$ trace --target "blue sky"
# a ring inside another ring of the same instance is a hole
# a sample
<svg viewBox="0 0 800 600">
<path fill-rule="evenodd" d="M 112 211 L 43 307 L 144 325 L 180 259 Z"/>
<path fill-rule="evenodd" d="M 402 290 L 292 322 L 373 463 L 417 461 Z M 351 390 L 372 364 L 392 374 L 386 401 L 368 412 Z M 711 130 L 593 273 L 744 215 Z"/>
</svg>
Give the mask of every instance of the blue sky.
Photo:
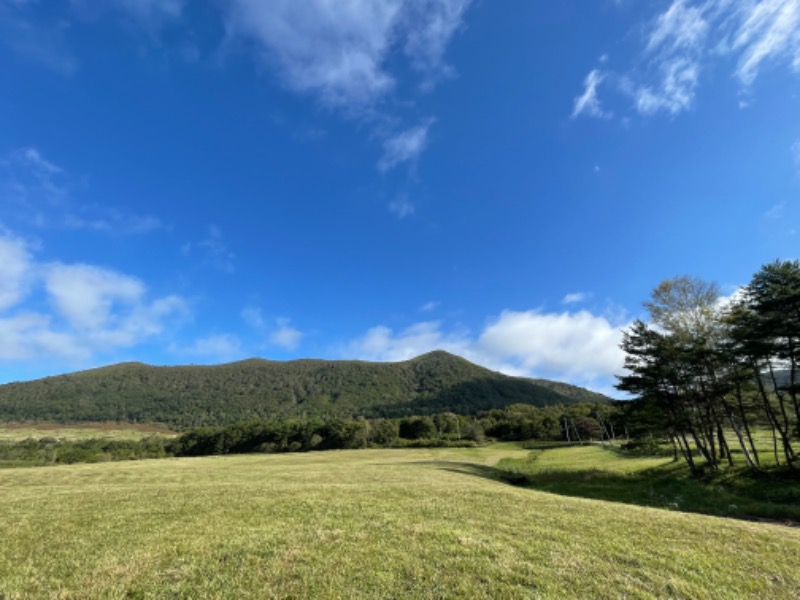
<svg viewBox="0 0 800 600">
<path fill-rule="evenodd" d="M 800 0 L 612 0 L 551 2 L 467 0 L 107 0 L 0 0 L 0 383 L 130 360 L 159 364 L 212 363 L 256 356 L 279 360 L 306 357 L 402 360 L 439 347 L 506 373 L 559 379 L 607 392 L 622 364 L 619 332 L 642 313 L 641 303 L 662 279 L 684 273 L 714 280 L 731 293 L 767 261 L 797 257 L 800 202 Z"/>
</svg>

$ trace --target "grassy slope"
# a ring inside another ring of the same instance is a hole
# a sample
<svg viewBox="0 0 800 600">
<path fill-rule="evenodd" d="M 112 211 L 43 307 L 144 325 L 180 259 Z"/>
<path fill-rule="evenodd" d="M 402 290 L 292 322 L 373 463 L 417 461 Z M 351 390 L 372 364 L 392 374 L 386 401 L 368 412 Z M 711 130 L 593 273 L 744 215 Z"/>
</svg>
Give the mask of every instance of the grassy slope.
<svg viewBox="0 0 800 600">
<path fill-rule="evenodd" d="M 279 362 L 256 359 L 214 366 L 153 367 L 139 363 L 128 363 L 33 381 L 0 386 L 0 421 L 110 421 L 167 424 L 174 428 L 183 429 L 203 425 L 217 425 L 258 418 L 388 416 L 401 416 L 451 411 L 467 414 L 516 403 L 549 404 L 568 404 L 581 401 L 602 402 L 608 398 L 580 388 L 558 383 L 509 377 L 483 368 L 444 352 L 433 352 L 412 360 L 398 363 L 307 360 Z"/>
<path fill-rule="evenodd" d="M 15 470 L 0 473 L 0 529 L 5 534 L 0 549 L 0 598 L 51 597 L 71 598 L 158 597 L 225 598 L 262 597 L 665 598 L 791 598 L 800 591 L 800 530 L 549 494 L 509 486 L 486 477 L 489 466 L 504 456 L 526 457 L 527 452 L 499 445 L 483 449 L 435 450 L 373 450 L 284 455 L 216 457 Z"/>
</svg>

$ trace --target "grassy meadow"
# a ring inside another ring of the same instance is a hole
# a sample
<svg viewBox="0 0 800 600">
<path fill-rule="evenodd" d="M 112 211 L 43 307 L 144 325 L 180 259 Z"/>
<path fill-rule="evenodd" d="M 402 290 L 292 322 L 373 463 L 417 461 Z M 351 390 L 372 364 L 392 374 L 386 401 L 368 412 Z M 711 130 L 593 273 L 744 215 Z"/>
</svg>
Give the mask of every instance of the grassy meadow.
<svg viewBox="0 0 800 600">
<path fill-rule="evenodd" d="M 41 422 L 43 423 L 0 423 L 0 442 L 15 442 L 30 439 L 53 438 L 61 440 L 77 441 L 95 439 L 107 439 L 131 441 L 136 441 L 148 436 L 157 435 L 168 437 L 176 437 L 177 433 L 165 427 L 155 425 L 105 422 L 92 423 L 66 424 Z"/>
<path fill-rule="evenodd" d="M 0 470 L 0 598 L 401 598 L 797 598 L 800 593 L 800 529 L 773 524 L 749 522 L 549 493 L 499 482 L 494 466 L 503 459 L 530 461 L 530 451 L 499 443 L 485 448 L 330 451 L 317 453 L 187 458 Z M 623 475 L 651 465 L 652 459 L 620 459 L 612 452 L 589 447 L 539 451 L 538 460 L 552 461 L 547 470 L 571 464 L 598 467 Z"/>
</svg>

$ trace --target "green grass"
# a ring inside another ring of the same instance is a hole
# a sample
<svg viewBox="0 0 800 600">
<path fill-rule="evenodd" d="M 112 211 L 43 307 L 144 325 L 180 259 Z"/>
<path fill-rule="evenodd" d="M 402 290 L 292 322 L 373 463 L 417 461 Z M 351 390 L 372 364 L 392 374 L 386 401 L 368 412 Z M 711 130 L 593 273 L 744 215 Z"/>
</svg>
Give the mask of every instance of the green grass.
<svg viewBox="0 0 800 600">
<path fill-rule="evenodd" d="M 23 598 L 702 598 L 794 598 L 800 589 L 800 530 L 776 525 L 745 522 L 557 495 L 511 486 L 497 480 L 492 466 L 503 457 L 525 459 L 527 451 L 501 444 L 475 449 L 364 450 L 282 455 L 250 455 L 17 469 L 0 472 L 0 598 Z"/>
<path fill-rule="evenodd" d="M 744 468 L 724 469 L 719 473 L 711 473 L 700 479 L 691 477 L 686 464 L 663 457 L 643 457 L 623 452 L 608 446 L 593 445 L 532 450 L 524 459 L 506 458 L 497 465 L 500 476 L 511 483 L 558 494 L 723 516 L 800 522 L 800 477 L 794 473 L 775 469 L 765 472 L 752 472 Z"/>
</svg>

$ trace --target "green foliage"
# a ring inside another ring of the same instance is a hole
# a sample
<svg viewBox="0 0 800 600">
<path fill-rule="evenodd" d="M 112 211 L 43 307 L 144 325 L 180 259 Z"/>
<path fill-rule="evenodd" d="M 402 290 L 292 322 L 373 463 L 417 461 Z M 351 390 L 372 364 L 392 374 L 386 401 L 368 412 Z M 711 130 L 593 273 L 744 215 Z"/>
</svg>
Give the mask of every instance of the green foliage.
<svg viewBox="0 0 800 600">
<path fill-rule="evenodd" d="M 519 403 L 539 405 L 568 404 L 582 401 L 605 402 L 604 396 L 564 384 L 510 377 L 490 371 L 444 352 L 432 352 L 409 361 L 397 363 L 307 360 L 279 362 L 256 359 L 215 366 L 156 367 L 136 363 L 128 363 L 28 382 L 0 385 L 0 421 L 54 421 L 59 422 L 112 421 L 136 423 L 164 423 L 179 431 L 207 425 L 215 426 L 257 419 L 399 417 L 449 412 L 469 414 Z"/>
<path fill-rule="evenodd" d="M 584 432 L 584 439 L 603 439 L 604 433 L 597 420 L 585 415 L 595 413 L 600 405 L 579 404 L 568 407 L 548 407 L 540 408 L 524 405 L 515 405 L 506 409 L 496 409 L 474 417 L 445 413 L 431 416 L 416 416 L 399 419 L 352 420 L 338 419 L 304 421 L 300 420 L 261 420 L 216 427 L 206 427 L 190 430 L 171 442 L 168 450 L 178 456 L 193 456 L 258 452 L 271 453 L 375 447 L 435 447 L 480 445 L 486 442 L 486 433 L 503 441 L 547 440 L 556 441 L 564 439 L 564 432 L 558 427 L 549 428 L 540 424 L 559 423 L 562 419 L 571 420 L 577 429 Z M 602 405 L 607 419 L 613 419 L 618 412 L 613 407 Z"/>
<path fill-rule="evenodd" d="M 761 268 L 737 300 L 723 311 L 717 300 L 717 286 L 689 276 L 666 280 L 653 291 L 651 302 L 645 304 L 659 329 L 637 320 L 624 335 L 621 346 L 626 354 L 625 365 L 627 373 L 619 378 L 617 388 L 637 396 L 626 412 L 636 436 L 652 436 L 672 442 L 674 453 L 682 456 L 693 473 L 700 475 L 707 470 L 717 471 L 725 464 L 734 468 L 736 455 L 742 457 L 749 468 L 759 470 L 768 462 L 793 467 L 800 458 L 795 448 L 800 434 L 800 268 L 799 261 L 776 261 Z M 768 427 L 773 437 L 771 456 L 766 458 L 751 434 L 758 427 Z"/>
<path fill-rule="evenodd" d="M 57 464 L 91 463 L 113 461 L 161 458 L 171 455 L 173 442 L 161 436 L 149 436 L 138 440 L 89 439 L 79 440 L 61 440 L 51 437 L 44 437 L 37 440 L 31 439 L 13 442 L 0 442 L 0 466 L 37 466 Z"/>
</svg>

